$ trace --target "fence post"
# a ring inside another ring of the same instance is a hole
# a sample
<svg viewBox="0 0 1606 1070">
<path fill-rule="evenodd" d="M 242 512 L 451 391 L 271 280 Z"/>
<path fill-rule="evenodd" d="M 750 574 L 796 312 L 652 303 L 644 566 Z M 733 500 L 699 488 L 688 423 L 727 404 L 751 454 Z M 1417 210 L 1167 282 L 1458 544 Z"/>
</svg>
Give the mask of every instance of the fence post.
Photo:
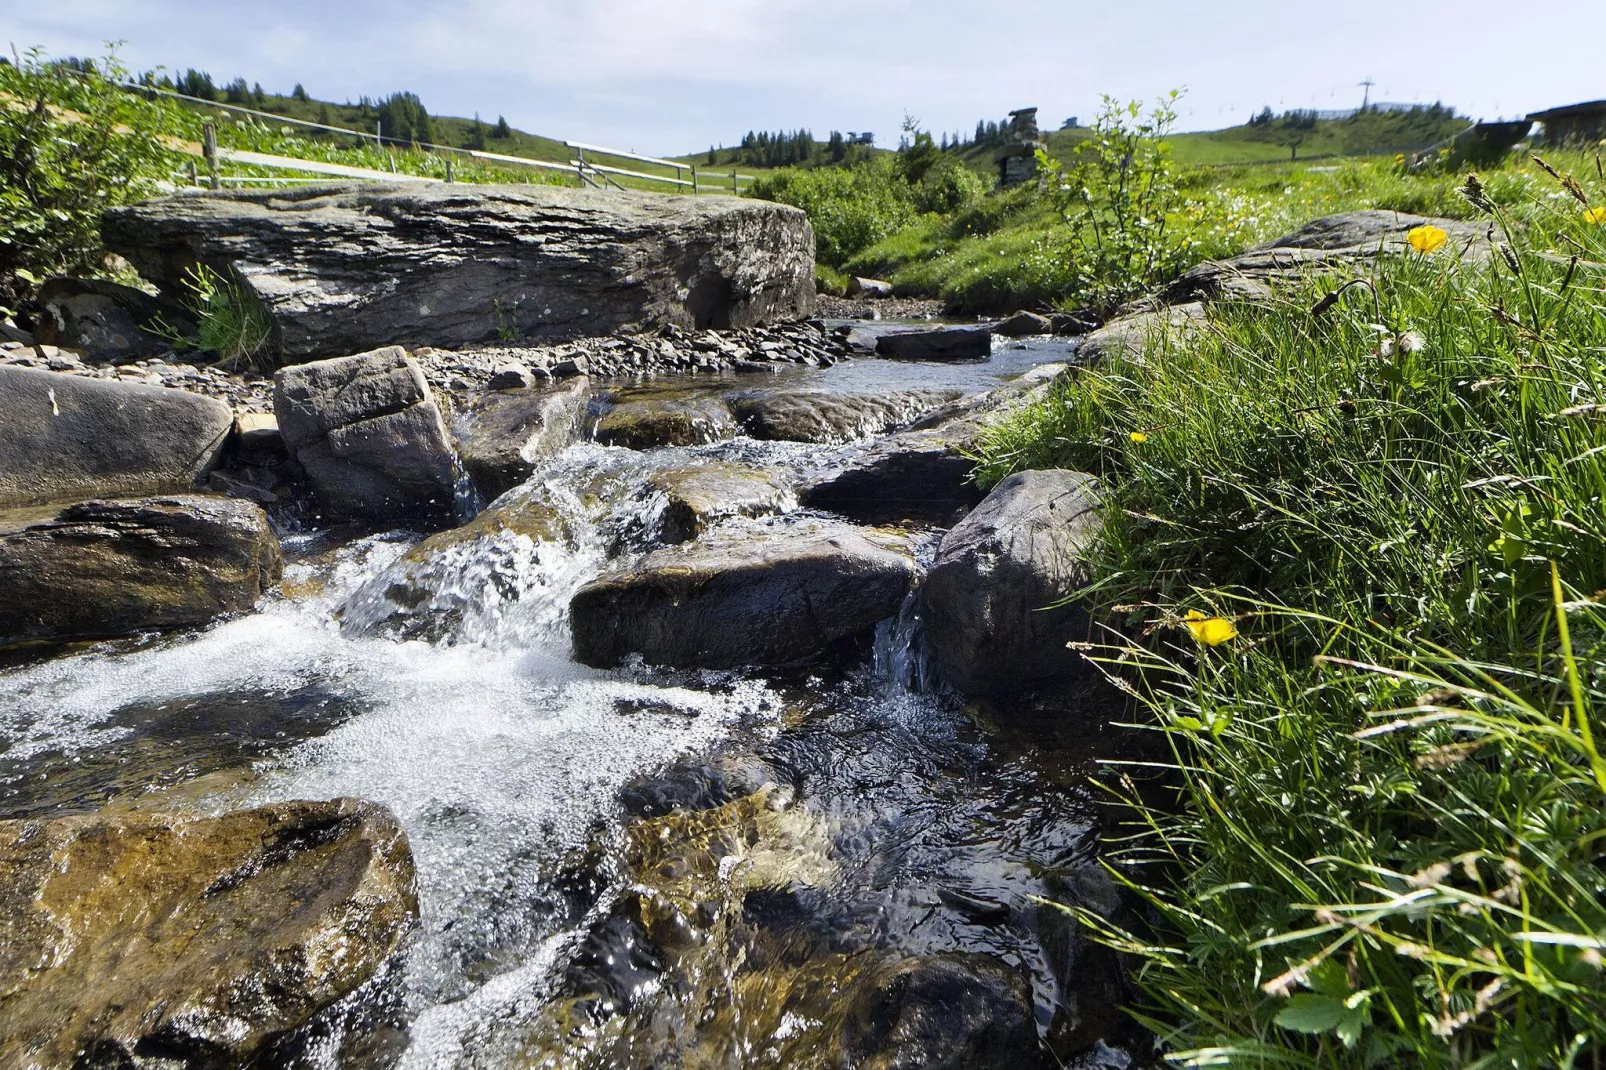
<svg viewBox="0 0 1606 1070">
<path fill-rule="evenodd" d="M 694 166 L 690 168 L 693 194 L 695 196 L 700 195 L 698 172 L 697 168 Z"/>
<path fill-rule="evenodd" d="M 207 163 L 210 188 L 214 190 L 220 189 L 220 183 L 218 162 L 217 136 L 215 123 L 211 120 L 206 120 L 203 125 L 203 155 Z"/>
<path fill-rule="evenodd" d="M 455 174 L 453 161 L 451 157 L 447 156 L 445 160 L 446 175 L 445 180 L 448 184 L 455 182 Z"/>
<path fill-rule="evenodd" d="M 187 163 L 188 179 L 191 187 L 199 187 L 200 185 L 198 170 L 195 160 L 191 158 Z"/>
<path fill-rule="evenodd" d="M 733 168 L 733 170 L 731 174 L 733 195 L 739 195 L 738 176 L 737 170 Z"/>
</svg>

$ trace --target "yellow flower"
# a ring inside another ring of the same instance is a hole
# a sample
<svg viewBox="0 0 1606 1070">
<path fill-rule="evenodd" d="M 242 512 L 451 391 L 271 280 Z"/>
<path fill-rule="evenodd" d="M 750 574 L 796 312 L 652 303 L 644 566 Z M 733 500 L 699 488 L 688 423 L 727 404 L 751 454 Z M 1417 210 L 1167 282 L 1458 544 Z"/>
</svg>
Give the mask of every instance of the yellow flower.
<svg viewBox="0 0 1606 1070">
<path fill-rule="evenodd" d="M 1222 617 L 1210 617 L 1196 609 L 1191 609 L 1185 615 L 1184 622 L 1195 640 L 1209 646 L 1216 646 L 1236 638 L 1239 633 L 1232 621 Z"/>
<path fill-rule="evenodd" d="M 1586 210 L 1584 214 L 1585 221 L 1592 224 L 1606 225 L 1606 206 L 1598 206 Z"/>
<path fill-rule="evenodd" d="M 1407 240 L 1413 250 L 1420 254 L 1430 254 L 1444 245 L 1448 240 L 1448 233 L 1442 228 L 1428 224 L 1416 227 L 1410 230 L 1407 235 Z"/>
<path fill-rule="evenodd" d="M 1134 443 L 1141 444 L 1148 441 L 1148 435 L 1140 431 L 1133 431 L 1129 433 L 1129 440 Z"/>
</svg>

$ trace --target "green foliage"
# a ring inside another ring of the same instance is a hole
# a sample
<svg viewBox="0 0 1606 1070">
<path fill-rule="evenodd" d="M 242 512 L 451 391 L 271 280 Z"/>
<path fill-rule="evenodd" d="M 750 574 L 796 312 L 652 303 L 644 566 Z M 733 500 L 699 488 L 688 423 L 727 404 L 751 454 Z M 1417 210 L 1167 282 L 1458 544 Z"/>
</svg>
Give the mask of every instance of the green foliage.
<svg viewBox="0 0 1606 1070">
<path fill-rule="evenodd" d="M 223 277 L 203 264 L 185 274 L 186 303 L 197 319 L 197 334 L 188 336 L 159 321 L 153 328 L 154 332 L 168 339 L 179 350 L 191 348 L 210 354 L 226 366 L 264 368 L 272 365 L 273 332 L 270 319 L 253 292 L 236 279 Z"/>
<path fill-rule="evenodd" d="M 19 64 L 0 66 L 0 306 L 16 308 L 46 276 L 65 274 L 95 275 L 104 272 L 104 253 L 99 234 L 100 215 L 108 208 L 149 196 L 178 159 L 158 138 L 171 125 L 173 108 L 120 90 L 115 84 L 128 76 L 113 55 L 100 60 L 86 72 L 50 64 L 36 50 L 21 57 Z"/>
<path fill-rule="evenodd" d="M 1527 167 L 1467 187 L 1463 210 L 1488 213 L 1501 250 L 1479 261 L 1458 262 L 1451 249 L 1392 258 L 1359 274 L 1316 277 L 1272 305 L 1213 305 L 1208 331 L 1153 336 L 1140 356 L 1117 355 L 1062 382 L 1051 400 L 993 431 L 985 445 L 985 479 L 1022 467 L 1064 466 L 1097 473 L 1109 491 L 1096 596 L 1132 641 L 1113 642 L 1106 661 L 1138 694 L 1171 749 L 1175 794 L 1156 806 L 1117 771 L 1110 781 L 1128 821 L 1114 847 L 1118 874 L 1147 905 L 1152 932 L 1103 934 L 1136 957 L 1143 1004 L 1136 1010 L 1181 1065 L 1280 1067 L 1587 1066 L 1606 1051 L 1606 763 L 1598 744 L 1606 701 L 1606 513 L 1606 230 L 1587 209 L 1606 204 L 1594 161 L 1583 176 L 1555 182 Z M 1187 608 L 1233 618 L 1240 638 L 1204 648 L 1180 624 Z M 1390 187 L 1370 169 L 1358 177 L 1373 192 Z"/>
<path fill-rule="evenodd" d="M 879 157 L 849 169 L 825 168 L 810 170 L 790 168 L 759 177 L 750 191 L 752 196 L 802 208 L 808 213 L 815 232 L 818 259 L 829 266 L 841 267 L 849 258 L 911 223 L 918 215 L 912 187 L 905 180 L 890 157 Z"/>
<path fill-rule="evenodd" d="M 398 92 L 385 99 L 378 108 L 377 117 L 384 138 L 408 143 L 434 144 L 434 131 L 430 116 L 418 96 L 410 92 Z"/>
</svg>

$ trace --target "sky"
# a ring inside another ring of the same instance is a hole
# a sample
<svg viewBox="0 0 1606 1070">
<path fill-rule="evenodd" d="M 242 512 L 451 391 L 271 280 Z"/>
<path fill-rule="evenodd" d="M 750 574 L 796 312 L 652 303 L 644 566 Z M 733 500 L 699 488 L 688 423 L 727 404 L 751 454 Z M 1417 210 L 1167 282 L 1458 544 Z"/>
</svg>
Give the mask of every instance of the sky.
<svg viewBox="0 0 1606 1070">
<path fill-rule="evenodd" d="M 1476 118 L 1515 117 L 1550 106 L 1606 97 L 1606 67 L 1600 62 L 1601 0 L 1542 0 L 1521 5 L 1486 0 L 1348 0 L 1345 4 L 1286 0 L 699 0 L 205 0 L 0 0 L 0 44 L 62 56 L 101 54 L 107 41 L 123 41 L 118 53 L 130 68 L 207 69 L 220 84 L 239 76 L 280 93 L 301 82 L 314 98 L 341 101 L 411 89 L 433 114 L 498 116 L 531 133 L 653 154 L 681 154 L 738 141 L 749 129 L 872 130 L 881 146 L 895 145 L 906 113 L 934 132 L 973 132 L 977 119 L 1002 119 L 1014 108 L 1037 106 L 1045 128 L 1095 114 L 1102 94 L 1147 100 L 1174 88 L 1185 88 L 1179 130 L 1233 126 L 1261 108 L 1354 108 L 1371 78 L 1373 101 L 1443 101 Z M 1535 15 L 1531 31 L 1515 15 Z"/>
</svg>

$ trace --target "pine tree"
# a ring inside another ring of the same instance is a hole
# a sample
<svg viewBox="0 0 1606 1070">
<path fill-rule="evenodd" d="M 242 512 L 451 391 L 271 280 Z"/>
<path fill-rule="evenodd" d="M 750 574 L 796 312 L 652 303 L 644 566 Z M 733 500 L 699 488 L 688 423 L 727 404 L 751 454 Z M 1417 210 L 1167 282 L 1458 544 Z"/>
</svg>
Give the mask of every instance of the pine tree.
<svg viewBox="0 0 1606 1070">
<path fill-rule="evenodd" d="M 327 103 L 320 103 L 317 119 L 317 122 L 324 125 L 331 125 L 331 115 Z"/>
<path fill-rule="evenodd" d="M 266 95 L 260 83 L 255 83 L 252 88 L 252 100 L 253 106 L 259 110 L 265 108 L 266 104 Z"/>
<path fill-rule="evenodd" d="M 705 166 L 716 166 L 718 161 L 716 149 L 711 144 L 706 159 Z"/>
<path fill-rule="evenodd" d="M 508 140 L 512 138 L 513 132 L 504 116 L 499 115 L 496 125 L 491 136 L 497 140 Z"/>
<path fill-rule="evenodd" d="M 293 100 L 304 103 L 309 101 L 309 97 L 302 84 L 298 82 L 294 87 L 291 94 Z"/>
<path fill-rule="evenodd" d="M 469 136 L 467 147 L 473 150 L 482 151 L 486 150 L 486 136 L 485 127 L 481 120 L 478 112 L 476 112 Z"/>
</svg>

